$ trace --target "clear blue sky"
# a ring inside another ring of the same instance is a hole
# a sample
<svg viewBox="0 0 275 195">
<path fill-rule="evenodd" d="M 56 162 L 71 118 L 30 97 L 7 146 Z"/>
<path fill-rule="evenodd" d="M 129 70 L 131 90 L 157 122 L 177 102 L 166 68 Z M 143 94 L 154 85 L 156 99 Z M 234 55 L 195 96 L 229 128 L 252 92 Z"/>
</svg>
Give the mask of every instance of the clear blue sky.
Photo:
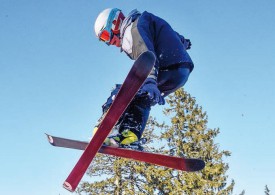
<svg viewBox="0 0 275 195">
<path fill-rule="evenodd" d="M 46 140 L 44 132 L 64 137 L 86 140 L 90 137 L 92 128 L 100 114 L 101 107 L 115 83 L 122 83 L 132 63 L 125 54 L 121 54 L 117 48 L 107 46 L 96 39 L 93 30 L 93 24 L 98 12 L 109 7 L 119 7 L 127 13 L 136 8 L 141 11 L 146 10 L 164 18 L 179 32 L 191 39 L 193 46 L 190 54 L 195 63 L 195 68 L 185 88 L 192 95 L 208 114 L 210 128 L 220 127 L 221 132 L 216 140 L 221 149 L 232 151 L 232 156 L 224 160 L 229 163 L 228 179 L 236 182 L 234 194 L 238 194 L 244 189 L 247 194 L 263 194 L 265 184 L 269 186 L 271 192 L 275 194 L 275 122 L 274 118 L 275 102 L 275 56 L 275 2 L 271 0 L 252 0 L 172 1 L 121 1 L 91 1 L 83 0 L 75 1 L 69 0 L 29 1 L 0 0 L 0 125 L 1 135 L 0 139 L 1 155 L 0 178 L 1 194 L 18 195 L 64 195 L 71 194 L 62 188 L 62 184 L 80 156 L 82 152 L 51 147 Z M 161 108 L 153 108 L 152 115 L 162 118 Z"/>
</svg>

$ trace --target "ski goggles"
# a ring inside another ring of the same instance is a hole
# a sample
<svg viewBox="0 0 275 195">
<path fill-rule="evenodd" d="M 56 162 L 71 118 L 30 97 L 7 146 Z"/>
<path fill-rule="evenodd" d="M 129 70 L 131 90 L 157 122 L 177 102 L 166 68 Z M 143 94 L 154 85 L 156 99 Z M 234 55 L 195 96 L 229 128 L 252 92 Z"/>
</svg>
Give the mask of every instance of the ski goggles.
<svg viewBox="0 0 275 195">
<path fill-rule="evenodd" d="M 122 11 L 116 8 L 115 8 L 113 9 L 112 9 L 108 17 L 107 22 L 105 28 L 103 28 L 99 34 L 99 39 L 109 45 L 109 44 L 112 39 L 113 35 L 112 28 L 113 22 L 115 19 L 117 11 Z"/>
</svg>

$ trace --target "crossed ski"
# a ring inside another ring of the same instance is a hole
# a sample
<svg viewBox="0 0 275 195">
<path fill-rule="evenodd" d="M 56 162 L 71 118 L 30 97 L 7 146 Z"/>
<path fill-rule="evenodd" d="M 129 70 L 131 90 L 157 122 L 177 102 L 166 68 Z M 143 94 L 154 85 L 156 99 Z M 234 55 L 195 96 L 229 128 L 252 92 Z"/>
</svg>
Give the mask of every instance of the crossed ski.
<svg viewBox="0 0 275 195">
<path fill-rule="evenodd" d="M 155 63 L 156 57 L 152 52 L 148 51 L 143 53 L 142 53 L 134 63 L 113 102 L 99 126 L 97 131 L 90 142 L 91 143 L 86 143 L 80 142 L 81 148 L 79 149 L 85 149 L 82 155 L 63 184 L 64 188 L 72 192 L 75 190 L 97 152 L 114 155 L 127 158 L 131 158 L 137 160 L 165 166 L 181 170 L 192 171 L 199 170 L 204 167 L 204 162 L 197 159 L 183 159 L 178 157 L 168 156 L 124 149 L 120 148 L 114 148 L 102 146 L 104 141 L 134 97 L 150 73 Z M 54 140 L 63 139 L 52 136 L 54 145 Z M 74 143 L 79 141 L 73 141 Z"/>
<path fill-rule="evenodd" d="M 102 146 L 98 152 L 104 154 L 131 159 L 138 161 L 144 162 L 157 165 L 164 166 L 166 167 L 189 172 L 198 171 L 204 168 L 205 164 L 204 161 L 197 159 L 193 159 L 181 158 L 179 157 L 160 154 L 153 153 L 122 148 L 118 148 L 106 146 Z M 85 149 L 89 143 L 87 142 L 80 141 L 53 136 L 46 134 L 51 145 L 58 147 L 68 148 L 81 150 L 85 150 Z"/>
<path fill-rule="evenodd" d="M 134 63 L 126 78 L 121 87 L 113 102 L 99 126 L 97 131 L 93 137 L 91 141 L 87 146 L 80 158 L 71 172 L 63 184 L 64 188 L 72 192 L 75 190 L 86 171 L 96 154 L 101 147 L 104 141 L 130 103 L 150 73 L 154 65 L 156 60 L 155 55 L 150 51 L 142 53 Z"/>
</svg>

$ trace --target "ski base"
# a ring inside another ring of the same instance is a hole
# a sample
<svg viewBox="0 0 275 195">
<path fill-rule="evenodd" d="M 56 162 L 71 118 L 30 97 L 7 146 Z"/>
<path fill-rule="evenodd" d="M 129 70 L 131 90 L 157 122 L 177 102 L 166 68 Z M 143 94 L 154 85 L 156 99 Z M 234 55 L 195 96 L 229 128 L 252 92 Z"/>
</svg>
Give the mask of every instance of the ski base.
<svg viewBox="0 0 275 195">
<path fill-rule="evenodd" d="M 175 169 L 188 172 L 192 172 L 202 170 L 205 166 L 204 160 L 196 159 L 190 159 L 177 157 L 147 152 L 129 149 L 123 148 L 118 148 L 107 146 L 102 146 L 99 151 L 99 153 L 116 156 L 117 157 L 121 157 L 135 160 L 148 163 Z M 54 146 L 59 147 L 75 149 L 81 150 L 85 150 L 89 143 L 87 142 L 80 141 L 53 136 L 46 134 L 48 138 L 49 143 Z"/>
</svg>

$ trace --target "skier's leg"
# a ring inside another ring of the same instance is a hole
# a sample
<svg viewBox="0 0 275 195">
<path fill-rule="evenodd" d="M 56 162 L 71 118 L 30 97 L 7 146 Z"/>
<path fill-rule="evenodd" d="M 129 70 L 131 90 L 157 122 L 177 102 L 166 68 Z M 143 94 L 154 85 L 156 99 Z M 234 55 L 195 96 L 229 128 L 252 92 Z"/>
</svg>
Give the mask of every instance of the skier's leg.
<svg viewBox="0 0 275 195">
<path fill-rule="evenodd" d="M 168 69 L 159 70 L 158 79 L 158 87 L 160 91 L 164 94 L 164 97 L 174 92 L 181 87 L 186 83 L 190 74 L 190 68 L 187 66 L 182 65 L 180 64 L 175 65 L 175 66 Z"/>
<path fill-rule="evenodd" d="M 105 144 L 108 145 L 119 146 L 119 144 L 128 145 L 140 139 L 145 128 L 149 115 L 152 103 L 146 95 L 138 93 L 134 99 L 130 104 L 119 120 L 117 124 L 119 129 L 119 133 L 115 135 L 110 136 L 105 140 Z M 166 96 L 175 91 L 184 85 L 188 79 L 190 72 L 190 68 L 183 66 L 180 64 L 166 70 L 160 70 L 158 77 L 158 87 L 162 93 Z M 112 103 L 115 96 L 119 92 L 120 85 L 117 85 L 115 89 L 112 91 L 111 95 L 103 106 L 103 112 L 106 112 Z"/>
<path fill-rule="evenodd" d="M 146 95 L 138 93 L 132 102 L 131 102 L 126 111 L 121 118 L 121 122 L 119 128 L 119 135 L 115 137 L 117 141 L 121 144 L 129 144 L 141 138 L 143 132 L 145 128 L 149 115 L 151 107 L 154 104 Z M 187 82 L 190 72 L 189 65 L 183 64 L 178 64 L 174 66 L 167 70 L 160 71 L 158 77 L 158 87 L 162 93 L 166 96 L 181 87 Z"/>
<path fill-rule="evenodd" d="M 138 96 L 138 94 L 130 104 L 127 109 L 122 116 L 120 120 L 119 128 L 119 132 L 117 135 L 111 136 L 110 136 L 108 140 L 106 140 L 105 144 L 110 145 L 116 146 L 123 145 L 128 145 L 139 140 L 141 137 L 146 125 L 147 121 L 149 117 L 150 109 L 151 108 L 149 98 L 146 96 Z"/>
<path fill-rule="evenodd" d="M 140 139 L 145 128 L 149 115 L 151 102 L 147 95 L 145 94 L 138 93 L 133 100 L 129 105 L 118 121 L 112 132 L 104 142 L 107 145 L 112 145 L 117 146 L 120 144 L 128 145 Z M 115 88 L 112 90 L 111 94 L 104 105 L 102 107 L 103 114 L 98 121 L 94 128 L 93 135 L 96 132 L 100 124 L 111 105 L 121 86 L 117 84 Z"/>
<path fill-rule="evenodd" d="M 105 116 L 113 101 L 121 86 L 121 84 L 116 84 L 115 88 L 112 89 L 111 94 L 108 98 L 106 102 L 103 104 L 102 109 L 102 114 L 100 118 L 97 122 L 95 126 L 94 127 L 93 131 L 93 135 L 95 134 L 98 128 Z"/>
</svg>

